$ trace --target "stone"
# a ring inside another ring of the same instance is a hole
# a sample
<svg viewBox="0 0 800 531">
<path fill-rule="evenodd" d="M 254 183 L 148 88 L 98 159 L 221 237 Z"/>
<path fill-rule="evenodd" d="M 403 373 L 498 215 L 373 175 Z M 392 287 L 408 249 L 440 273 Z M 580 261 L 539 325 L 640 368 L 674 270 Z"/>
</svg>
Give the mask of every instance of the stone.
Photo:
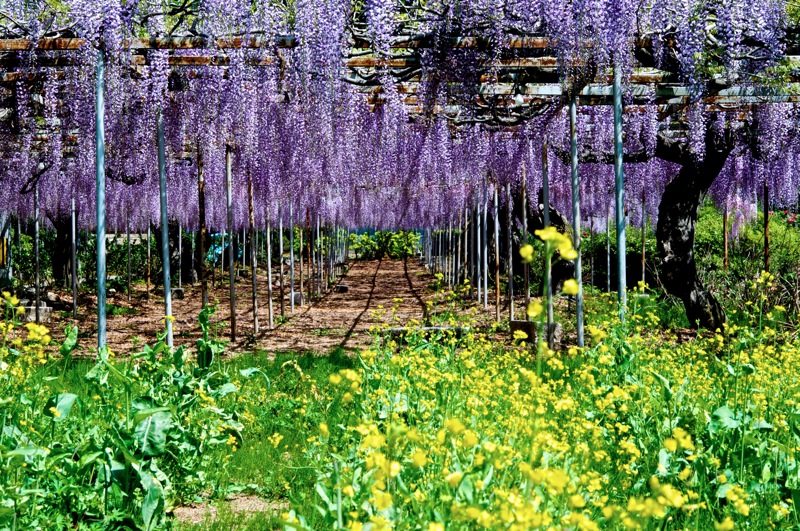
<svg viewBox="0 0 800 531">
<path fill-rule="evenodd" d="M 45 323 L 50 322 L 52 316 L 52 312 L 53 308 L 43 305 L 39 306 L 40 323 Z M 25 313 L 22 320 L 25 322 L 36 322 L 36 306 L 24 306 L 25 310 Z"/>
<path fill-rule="evenodd" d="M 56 293 L 48 291 L 45 296 L 46 300 L 50 302 L 56 302 L 60 299 Z"/>
<path fill-rule="evenodd" d="M 175 299 L 181 300 L 185 298 L 184 297 L 185 293 L 183 288 L 173 288 L 172 290 L 171 288 L 172 298 Z"/>
<path fill-rule="evenodd" d="M 294 305 L 297 306 L 302 306 L 304 302 L 303 299 L 303 294 L 298 292 L 297 292 L 295 293 L 294 294 Z"/>
<path fill-rule="evenodd" d="M 335 286 L 334 291 L 337 293 L 348 293 L 349 291 L 349 286 L 341 284 L 339 284 Z"/>
</svg>

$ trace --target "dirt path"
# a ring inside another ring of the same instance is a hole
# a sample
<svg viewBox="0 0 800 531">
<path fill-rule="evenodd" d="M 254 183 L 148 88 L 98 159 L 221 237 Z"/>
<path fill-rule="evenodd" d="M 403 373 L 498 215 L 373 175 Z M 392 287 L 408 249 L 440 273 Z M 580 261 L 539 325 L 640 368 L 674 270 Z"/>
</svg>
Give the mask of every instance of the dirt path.
<svg viewBox="0 0 800 531">
<path fill-rule="evenodd" d="M 311 351 L 324 354 L 337 347 L 355 349 L 369 345 L 368 329 L 381 322 L 403 325 L 411 319 L 423 319 L 427 287 L 433 279 L 418 263 L 385 260 L 367 262 L 354 262 L 341 282 L 349 288 L 345 293 L 329 292 L 307 305 L 297 307 L 293 316 L 290 312 L 288 284 L 284 299 L 286 321 L 280 324 L 280 299 L 277 274 L 273 274 L 275 330 L 268 330 L 267 276 L 259 273 L 259 320 L 261 333 L 254 337 L 250 275 L 236 279 L 237 311 L 237 340 L 228 350 L 238 352 L 260 349 L 271 351 Z M 133 287 L 135 292 L 130 303 L 124 294 L 109 295 L 108 344 L 116 353 L 128 353 L 144 342 L 151 342 L 163 328 L 163 298 L 153 293 L 148 301 L 143 285 Z M 175 344 L 192 346 L 201 333 L 196 319 L 201 309 L 200 285 L 183 285 L 185 295 L 183 299 L 173 301 Z M 76 322 L 81 332 L 80 343 L 89 355 L 96 341 L 96 297 L 82 294 L 79 299 L 79 318 L 74 320 L 65 312 L 55 312 L 53 321 L 48 325 L 59 340 L 66 322 Z M 230 303 L 228 284 L 226 277 L 210 290 L 210 300 L 217 305 L 217 311 L 211 321 L 220 325 L 218 332 L 223 338 L 229 335 Z M 62 301 L 69 302 L 72 295 L 62 292 Z"/>
<path fill-rule="evenodd" d="M 380 323 L 387 323 L 402 326 L 412 319 L 423 320 L 425 308 L 423 296 L 425 285 L 433 279 L 417 266 L 396 261 L 355 262 L 343 282 L 349 290 L 344 293 L 332 292 L 291 319 L 286 324 L 267 334 L 258 344 L 269 350 L 304 351 L 326 352 L 337 347 L 355 349 L 369 345 L 368 329 Z"/>
</svg>

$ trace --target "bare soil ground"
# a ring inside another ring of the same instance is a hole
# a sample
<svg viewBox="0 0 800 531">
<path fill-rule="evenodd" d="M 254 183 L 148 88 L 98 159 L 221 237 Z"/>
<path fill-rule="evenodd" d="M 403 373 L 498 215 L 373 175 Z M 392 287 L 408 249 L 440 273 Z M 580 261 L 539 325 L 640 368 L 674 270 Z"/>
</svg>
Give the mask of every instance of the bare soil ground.
<svg viewBox="0 0 800 531">
<path fill-rule="evenodd" d="M 260 332 L 256 337 L 254 330 L 251 278 L 249 273 L 236 279 L 236 305 L 237 337 L 227 351 L 236 352 L 258 350 L 326 353 L 335 348 L 358 349 L 369 345 L 368 329 L 382 322 L 403 325 L 412 319 L 423 320 L 426 301 L 434 295 L 427 287 L 434 279 L 414 259 L 407 262 L 383 260 L 366 262 L 353 262 L 340 283 L 348 287 L 347 292 L 339 293 L 332 289 L 305 305 L 296 307 L 293 315 L 290 310 L 288 275 L 283 299 L 285 319 L 281 319 L 280 293 L 278 275 L 273 271 L 273 304 L 275 327 L 269 330 L 267 284 L 267 277 L 261 270 L 258 276 L 258 313 Z M 144 285 L 135 285 L 130 302 L 123 293 L 109 295 L 107 331 L 109 347 L 117 353 L 129 353 L 146 341 L 152 343 L 164 327 L 163 295 L 152 288 L 149 300 Z M 200 334 L 197 317 L 201 309 L 201 289 L 199 284 L 184 285 L 184 298 L 173 300 L 174 329 L 175 345 L 193 345 Z M 96 340 L 96 296 L 80 293 L 78 319 L 73 319 L 69 311 L 55 312 L 49 325 L 56 339 L 60 339 L 64 326 L 71 322 L 79 326 L 81 341 L 87 355 L 92 351 Z M 217 284 L 210 288 L 210 299 L 218 308 L 211 321 L 219 326 L 218 333 L 224 338 L 230 338 L 230 302 L 228 276 L 221 278 L 217 275 Z M 71 293 L 59 293 L 61 300 L 71 305 Z"/>
</svg>

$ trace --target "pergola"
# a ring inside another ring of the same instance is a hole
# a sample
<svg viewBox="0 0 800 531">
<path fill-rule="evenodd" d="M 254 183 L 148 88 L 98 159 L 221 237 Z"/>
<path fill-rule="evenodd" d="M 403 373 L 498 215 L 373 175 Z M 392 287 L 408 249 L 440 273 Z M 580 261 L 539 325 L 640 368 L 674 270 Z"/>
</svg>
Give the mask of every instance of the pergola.
<svg viewBox="0 0 800 531">
<path fill-rule="evenodd" d="M 474 79 L 464 81 L 452 80 L 453 89 L 432 103 L 421 98 L 422 69 L 426 67 L 421 54 L 440 44 L 425 36 L 398 37 L 391 44 L 391 53 L 377 51 L 371 42 L 354 37 L 341 63 L 341 78 L 358 89 L 371 106 L 387 102 L 386 79 L 393 79 L 393 89 L 405 104 L 411 121 L 424 121 L 432 115 L 445 116 L 455 129 L 466 124 L 484 124 L 488 130 L 512 131 L 527 121 L 566 106 L 570 117 L 570 150 L 575 248 L 580 249 L 581 219 L 578 166 L 579 160 L 576 119 L 578 106 L 614 106 L 614 138 L 615 196 L 619 278 L 624 278 L 626 267 L 623 183 L 623 113 L 636 113 L 656 106 L 661 117 L 677 116 L 686 106 L 700 102 L 708 112 L 740 112 L 744 116 L 750 109 L 765 103 L 800 103 L 800 82 L 795 79 L 779 88 L 747 83 L 726 82 L 727 75 L 718 75 L 699 98 L 697 88 L 685 85 L 677 74 L 657 69 L 645 59 L 652 56 L 652 43 L 646 40 L 632 43 L 636 64 L 625 80 L 621 67 L 577 74 L 586 64 L 571 65 L 565 76 L 563 61 L 554 55 L 552 43 L 540 34 L 508 38 L 503 43 L 476 36 L 452 37 L 444 45 L 450 50 L 463 50 L 475 54 Z M 228 67 L 232 50 L 270 50 L 256 59 L 248 59 L 250 66 L 280 65 L 283 50 L 302 46 L 297 37 L 283 36 L 273 39 L 258 37 L 203 38 L 183 37 L 126 40 L 116 51 L 129 65 L 133 75 L 148 62 L 147 50 L 167 50 L 169 67 L 178 73 L 184 67 Z M 57 76 L 80 63 L 74 54 L 92 44 L 81 38 L 0 39 L 0 86 L 10 95 L 0 107 L 0 120 L 13 119 L 15 84 L 41 80 L 43 76 Z M 96 217 L 98 300 L 98 348 L 106 343 L 106 237 L 104 83 L 108 51 L 102 46 L 96 49 Z M 166 156 L 163 119 L 158 115 L 158 144 L 162 241 L 166 316 L 172 316 L 167 221 Z M 583 345 L 582 288 L 577 298 L 578 342 Z M 624 319 L 626 294 L 624 282 L 619 283 L 620 316 Z M 230 148 L 227 154 L 228 213 L 230 221 Z M 548 179 L 544 179 L 545 216 L 549 212 Z M 788 50 L 785 60 L 791 64 L 800 63 L 800 58 Z M 18 52 L 30 53 L 27 64 L 20 63 Z M 171 323 L 167 318 L 168 340 L 172 344 Z M 581 270 L 579 253 L 576 270 Z"/>
</svg>

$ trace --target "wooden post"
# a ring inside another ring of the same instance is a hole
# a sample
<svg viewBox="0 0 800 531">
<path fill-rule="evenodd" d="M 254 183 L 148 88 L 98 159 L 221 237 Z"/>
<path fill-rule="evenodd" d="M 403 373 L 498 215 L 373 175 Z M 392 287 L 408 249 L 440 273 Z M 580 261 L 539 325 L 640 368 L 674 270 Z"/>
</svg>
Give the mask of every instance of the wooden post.
<svg viewBox="0 0 800 531">
<path fill-rule="evenodd" d="M 304 276 L 303 272 L 304 258 L 303 259 L 304 253 L 303 239 L 304 237 L 304 229 L 301 222 L 299 233 L 299 279 L 299 290 L 301 297 L 305 297 L 304 284 Z"/>
</svg>

